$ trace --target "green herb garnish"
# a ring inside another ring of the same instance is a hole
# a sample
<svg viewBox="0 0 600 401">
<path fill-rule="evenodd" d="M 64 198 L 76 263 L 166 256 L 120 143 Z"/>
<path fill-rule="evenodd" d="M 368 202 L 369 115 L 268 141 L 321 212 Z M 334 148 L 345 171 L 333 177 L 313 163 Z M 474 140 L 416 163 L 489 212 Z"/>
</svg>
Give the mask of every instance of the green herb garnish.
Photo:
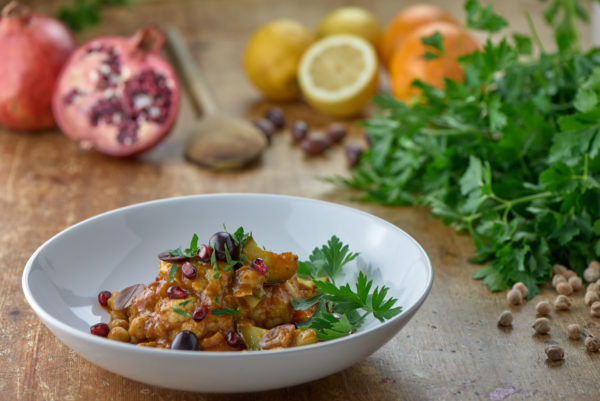
<svg viewBox="0 0 600 401">
<path fill-rule="evenodd" d="M 233 309 L 228 307 L 225 308 L 221 308 L 213 309 L 212 308 L 211 313 L 214 315 L 220 316 L 225 315 L 235 315 L 239 314 L 239 311 L 237 309 Z"/>
<path fill-rule="evenodd" d="M 172 264 L 169 271 L 169 281 L 170 283 L 174 281 L 175 276 L 179 267 L 179 264 Z"/>
<path fill-rule="evenodd" d="M 62 5 L 59 10 L 58 15 L 59 19 L 74 31 L 79 31 L 89 26 L 95 25 L 101 21 L 101 7 L 109 5 L 119 5 L 121 6 L 130 4 L 133 0 L 77 0 L 71 5 Z"/>
<path fill-rule="evenodd" d="M 394 307 L 397 299 L 390 297 L 386 299 L 388 288 L 384 286 L 375 288 L 371 291 L 373 284 L 372 280 L 368 280 L 363 271 L 359 273 L 354 289 L 348 284 L 337 286 L 335 282 L 335 278 L 346 264 L 356 258 L 359 254 L 350 252 L 348 245 L 344 245 L 337 236 L 332 236 L 325 246 L 314 249 L 308 261 L 299 263 L 298 274 L 303 277 L 312 279 L 319 294 L 306 300 L 295 300 L 292 304 L 296 310 L 304 310 L 317 304 L 317 308 L 311 319 L 298 325 L 302 327 L 311 328 L 315 330 L 319 339 L 323 341 L 341 337 L 351 333 L 358 329 L 366 317 L 371 314 L 376 318 L 381 321 L 391 318 L 402 311 L 402 307 Z M 322 281 L 322 277 L 326 277 L 332 282 Z"/>
<path fill-rule="evenodd" d="M 183 306 L 184 306 L 191 302 L 192 300 L 192 298 L 190 298 L 188 299 L 183 301 L 178 304 L 178 305 Z"/>
<path fill-rule="evenodd" d="M 581 52 L 577 23 L 584 15 L 580 0 L 550 0 L 544 18 L 553 28 L 557 51 L 549 52 L 544 49 L 529 16 L 530 35 L 517 34 L 485 41 L 483 50 L 460 58 L 465 74 L 464 82 L 446 81 L 445 90 L 436 89 L 421 82 L 413 83 L 422 89 L 422 96 L 411 107 L 388 96 L 379 96 L 374 101 L 380 110 L 364 124 L 373 144 L 362 156 L 350 179 L 341 179 L 346 185 L 361 190 L 363 200 L 390 205 L 425 205 L 445 223 L 472 235 L 476 250 L 475 262 L 485 264 L 474 276 L 494 291 L 510 288 L 515 282 L 522 281 L 527 285 L 530 297 L 539 292 L 538 285 L 550 281 L 552 263 L 567 265 L 581 275 L 588 263 L 600 256 L 600 64 L 600 49 Z M 488 6 L 482 7 L 477 0 L 468 0 L 465 5 L 467 27 L 495 33 L 508 24 Z"/>
<path fill-rule="evenodd" d="M 172 310 L 177 313 L 183 316 L 190 318 L 192 318 L 192 315 L 191 315 L 184 310 L 180 308 L 176 307 L 172 307 Z"/>
</svg>

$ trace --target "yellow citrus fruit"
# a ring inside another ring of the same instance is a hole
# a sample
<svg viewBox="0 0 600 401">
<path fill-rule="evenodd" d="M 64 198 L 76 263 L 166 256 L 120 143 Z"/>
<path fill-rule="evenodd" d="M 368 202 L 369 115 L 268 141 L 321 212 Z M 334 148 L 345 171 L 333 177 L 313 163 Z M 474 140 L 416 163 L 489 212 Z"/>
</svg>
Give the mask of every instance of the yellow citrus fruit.
<svg viewBox="0 0 600 401">
<path fill-rule="evenodd" d="M 350 6 L 337 9 L 328 14 L 321 20 L 317 29 L 317 33 L 318 37 L 322 37 L 339 34 L 350 34 L 359 36 L 371 43 L 376 49 L 378 45 L 381 37 L 381 25 L 375 16 L 371 12 L 359 7 Z"/>
<path fill-rule="evenodd" d="M 353 35 L 332 35 L 315 42 L 304 54 L 301 60 L 299 68 L 299 83 L 303 94 L 307 102 L 314 108 L 328 115 L 339 117 L 348 117 L 360 113 L 366 104 L 370 100 L 377 90 L 377 55 L 370 43 L 360 37 Z"/>
<path fill-rule="evenodd" d="M 457 60 L 459 57 L 481 49 L 481 45 L 476 38 L 467 31 L 457 25 L 445 22 L 434 22 L 418 28 L 407 36 L 400 47 L 394 53 L 390 62 L 390 74 L 392 90 L 395 97 L 401 100 L 406 101 L 420 94 L 420 89 L 411 85 L 417 79 L 438 88 L 444 88 L 444 78 L 460 81 L 464 79 L 464 72 Z M 424 56 L 427 51 L 436 52 L 435 48 L 423 44 L 421 39 L 432 35 L 437 32 L 442 36 L 443 54 L 437 58 L 427 60 Z"/>
<path fill-rule="evenodd" d="M 277 101 L 290 100 L 299 96 L 299 90 L 297 82 L 297 70 L 300 59 L 305 50 L 315 41 L 315 34 L 299 22 L 289 19 L 278 19 L 265 24 L 257 29 L 251 36 L 247 42 L 243 58 L 243 63 L 246 74 L 249 79 L 267 98 Z"/>
</svg>

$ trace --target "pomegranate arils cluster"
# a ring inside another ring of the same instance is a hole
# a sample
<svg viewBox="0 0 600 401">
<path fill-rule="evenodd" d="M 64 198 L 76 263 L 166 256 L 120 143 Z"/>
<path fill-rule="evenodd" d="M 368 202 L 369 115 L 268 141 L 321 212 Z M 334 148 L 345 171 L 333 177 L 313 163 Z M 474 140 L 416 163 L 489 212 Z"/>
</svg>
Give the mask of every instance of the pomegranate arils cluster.
<svg viewBox="0 0 600 401">
<path fill-rule="evenodd" d="M 131 116 L 135 119 L 142 118 L 146 120 L 158 123 L 163 123 L 166 121 L 171 104 L 172 91 L 167 85 L 166 77 L 151 70 L 144 70 L 142 73 L 128 80 L 125 84 L 124 96 L 131 111 Z"/>
</svg>

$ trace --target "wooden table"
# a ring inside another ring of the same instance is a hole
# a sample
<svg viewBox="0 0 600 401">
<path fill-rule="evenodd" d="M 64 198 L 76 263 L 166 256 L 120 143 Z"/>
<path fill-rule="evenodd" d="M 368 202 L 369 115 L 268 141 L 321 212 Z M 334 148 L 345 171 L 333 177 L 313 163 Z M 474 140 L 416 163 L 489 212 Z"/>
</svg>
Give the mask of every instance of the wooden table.
<svg viewBox="0 0 600 401">
<path fill-rule="evenodd" d="M 29 135 L 0 130 L 0 265 L 6 273 L 0 283 L 0 400 L 329 400 L 508 400 L 553 399 L 586 400 L 600 399 L 600 355 L 586 353 L 581 342 L 568 341 L 563 327 L 572 322 L 584 323 L 588 332 L 600 336 L 600 319 L 591 319 L 578 294 L 572 312 L 553 315 L 552 336 L 535 337 L 530 326 L 535 317 L 534 302 L 555 296 L 549 288 L 535 300 L 515 309 L 514 329 L 501 330 L 495 325 L 498 314 L 507 307 L 504 294 L 492 294 L 480 283 L 470 278 L 477 267 L 466 262 L 473 249 L 470 239 L 441 224 L 424 210 L 410 207 L 396 208 L 352 202 L 350 193 L 316 178 L 348 174 L 342 146 L 332 149 L 325 156 L 307 159 L 292 142 L 288 131 L 278 135 L 259 163 L 240 172 L 210 172 L 184 161 L 182 154 L 184 139 L 195 117 L 186 98 L 176 127 L 168 139 L 152 151 L 135 160 L 120 160 L 78 150 L 78 146 L 56 131 Z M 381 217 L 404 229 L 421 243 L 430 256 L 435 270 L 434 286 L 422 309 L 394 339 L 367 359 L 344 371 L 308 384 L 268 392 L 240 395 L 212 395 L 177 392 L 145 385 L 112 374 L 85 361 L 54 337 L 28 307 L 21 290 L 21 273 L 30 254 L 51 235 L 83 219 L 111 209 L 143 201 L 174 196 L 219 192 L 251 192 L 287 194 L 323 199 L 353 206 Z M 214 87 L 221 105 L 228 111 L 252 119 L 270 107 L 246 81 L 239 62 L 245 39 L 256 26 L 275 17 L 289 16 L 314 27 L 324 12 L 347 3 L 343 1 L 211 0 L 202 1 L 144 2 L 129 10 L 121 8 L 107 9 L 103 23 L 80 34 L 79 41 L 102 34 L 127 34 L 147 22 L 171 22 L 182 30 L 199 64 Z M 514 30 L 527 31 L 522 12 L 528 9 L 539 24 L 541 6 L 535 1 L 506 0 L 498 3 L 496 8 L 509 19 Z M 289 120 L 306 119 L 314 129 L 323 129 L 331 120 L 316 113 L 300 102 L 281 105 Z M 409 2 L 405 0 L 358 1 L 385 21 Z M 552 340 L 562 344 L 566 353 L 565 363 L 549 364 L 543 354 L 544 342 Z M 456 15 L 462 15 L 460 1 L 438 1 Z M 355 126 L 346 142 L 362 142 L 364 133 Z M 40 11 L 53 12 L 59 2 L 39 2 Z M 548 30 L 540 29 L 543 40 L 550 43 Z"/>
</svg>

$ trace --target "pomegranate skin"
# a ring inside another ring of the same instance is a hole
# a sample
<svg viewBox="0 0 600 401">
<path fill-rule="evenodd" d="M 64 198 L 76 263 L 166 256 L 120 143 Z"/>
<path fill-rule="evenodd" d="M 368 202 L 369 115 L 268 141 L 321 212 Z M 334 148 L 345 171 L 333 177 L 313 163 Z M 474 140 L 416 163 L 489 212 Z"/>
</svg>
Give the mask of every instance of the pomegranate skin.
<svg viewBox="0 0 600 401">
<path fill-rule="evenodd" d="M 83 149 L 93 148 L 102 153 L 118 157 L 133 157 L 157 145 L 169 132 L 176 121 L 180 100 L 180 84 L 173 68 L 159 53 L 164 44 L 164 34 L 157 28 L 145 26 L 132 37 L 102 37 L 91 40 L 74 51 L 65 64 L 58 78 L 52 101 L 54 116 L 58 125 L 65 135 L 79 142 Z"/>
<path fill-rule="evenodd" d="M 67 27 L 57 20 L 41 14 L 31 13 L 13 1 L 4 7 L 0 21 L 0 124 L 17 131 L 35 131 L 51 128 L 55 126 L 52 110 L 52 95 L 57 77 L 64 63 L 76 46 L 74 37 Z"/>
</svg>

